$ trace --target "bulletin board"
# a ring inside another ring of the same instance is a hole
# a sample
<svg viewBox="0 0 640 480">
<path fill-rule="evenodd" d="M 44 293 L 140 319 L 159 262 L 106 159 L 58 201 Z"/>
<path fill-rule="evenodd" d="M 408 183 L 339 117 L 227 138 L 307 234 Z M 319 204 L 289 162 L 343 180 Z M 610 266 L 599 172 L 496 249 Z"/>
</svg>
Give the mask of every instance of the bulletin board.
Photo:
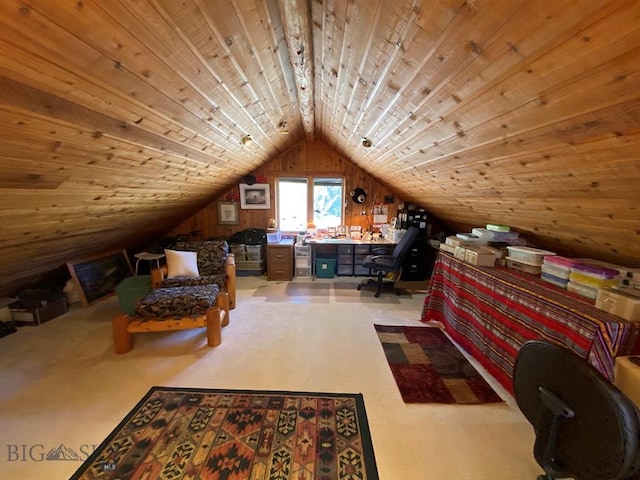
<svg viewBox="0 0 640 480">
<path fill-rule="evenodd" d="M 384 204 L 374 204 L 373 207 L 373 224 L 377 226 L 388 223 L 388 205 Z"/>
</svg>

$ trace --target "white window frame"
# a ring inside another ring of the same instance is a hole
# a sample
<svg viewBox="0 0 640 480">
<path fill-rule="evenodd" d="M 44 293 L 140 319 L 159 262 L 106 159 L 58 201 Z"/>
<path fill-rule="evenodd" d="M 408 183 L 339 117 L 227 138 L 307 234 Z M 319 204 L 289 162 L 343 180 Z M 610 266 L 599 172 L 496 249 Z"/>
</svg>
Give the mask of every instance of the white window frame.
<svg viewBox="0 0 640 480">
<path fill-rule="evenodd" d="M 305 180 L 307 187 L 307 225 L 310 223 L 315 223 L 313 203 L 314 197 L 314 187 L 316 181 L 326 179 L 340 179 L 341 181 L 342 193 L 340 207 L 340 213 L 341 219 L 340 224 L 344 224 L 345 212 L 345 180 L 344 175 L 336 174 L 324 174 L 320 175 L 293 175 L 281 176 L 276 179 L 276 209 L 278 221 L 280 222 L 280 183 L 282 180 L 293 179 Z M 304 227 L 306 230 L 306 225 Z"/>
</svg>

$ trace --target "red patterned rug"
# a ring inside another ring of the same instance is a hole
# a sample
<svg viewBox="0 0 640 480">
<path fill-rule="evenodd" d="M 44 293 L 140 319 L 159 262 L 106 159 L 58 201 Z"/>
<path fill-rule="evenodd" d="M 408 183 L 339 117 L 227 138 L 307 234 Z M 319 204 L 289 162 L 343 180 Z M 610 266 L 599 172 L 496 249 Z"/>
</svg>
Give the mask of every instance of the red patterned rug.
<svg viewBox="0 0 640 480">
<path fill-rule="evenodd" d="M 70 479 L 131 479 L 274 480 L 296 479 L 315 480 L 379 480 L 362 395 L 350 394 L 253 391 L 153 387 L 129 414 L 74 474 Z"/>
<path fill-rule="evenodd" d="M 440 329 L 431 327 L 395 326 L 374 325 L 380 340 L 389 365 L 404 402 L 409 403 L 440 403 L 477 404 L 499 402 L 503 401 Z"/>
</svg>

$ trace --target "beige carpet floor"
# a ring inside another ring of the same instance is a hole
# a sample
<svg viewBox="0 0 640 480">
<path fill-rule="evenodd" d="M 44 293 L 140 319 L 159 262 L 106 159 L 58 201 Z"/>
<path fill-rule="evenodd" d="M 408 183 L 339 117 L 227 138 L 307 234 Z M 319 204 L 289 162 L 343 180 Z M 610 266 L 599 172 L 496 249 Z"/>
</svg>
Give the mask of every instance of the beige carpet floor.
<svg viewBox="0 0 640 480">
<path fill-rule="evenodd" d="M 277 282 L 257 288 L 253 296 L 264 297 L 266 302 L 273 303 L 285 303 L 289 302 L 302 303 L 341 303 L 345 302 L 352 303 L 401 304 L 401 297 L 408 299 L 412 298 L 410 292 L 403 288 L 398 288 L 400 295 L 390 292 L 381 295 L 377 299 L 374 295 L 376 290 L 372 288 L 363 288 L 359 290 L 355 287 L 359 284 L 346 280 L 336 280 L 320 279 L 315 281 Z"/>
<path fill-rule="evenodd" d="M 203 330 L 136 335 L 134 350 L 124 355 L 114 355 L 110 319 L 118 310 L 117 297 L 111 297 L 91 307 L 74 306 L 69 313 L 38 327 L 21 327 L 18 332 L 0 339 L 0 479 L 5 480 L 55 480 L 68 478 L 93 448 L 110 432 L 153 385 L 218 388 L 363 393 L 381 480 L 436 480 L 533 479 L 540 471 L 532 457 L 533 432 L 510 396 L 488 376 L 488 380 L 506 403 L 474 406 L 403 403 L 372 324 L 418 325 L 425 293 L 417 292 L 375 300 L 354 293 L 356 280 L 343 296 L 340 284 L 352 280 L 347 278 L 317 280 L 314 287 L 299 287 L 287 282 L 267 282 L 263 276 L 238 278 L 238 307 L 232 312 L 230 325 L 223 329 L 223 343 L 217 348 L 208 348 Z M 47 461 L 46 454 L 54 449 L 77 452 L 78 459 Z M 303 296 L 289 295 L 299 288 L 307 293 Z"/>
</svg>

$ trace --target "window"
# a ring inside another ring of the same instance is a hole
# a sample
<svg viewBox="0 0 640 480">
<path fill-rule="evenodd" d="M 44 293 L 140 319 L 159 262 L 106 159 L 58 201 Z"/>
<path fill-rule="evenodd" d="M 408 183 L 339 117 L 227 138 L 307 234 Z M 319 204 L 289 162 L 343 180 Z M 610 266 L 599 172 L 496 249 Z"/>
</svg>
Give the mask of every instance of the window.
<svg viewBox="0 0 640 480">
<path fill-rule="evenodd" d="M 278 181 L 277 195 L 278 199 L 278 225 L 280 230 L 287 231 L 301 231 L 306 230 L 307 224 L 307 178 L 280 178 Z"/>
<path fill-rule="evenodd" d="M 342 208 L 343 204 L 342 189 L 342 178 L 317 178 L 313 180 L 313 223 L 315 223 L 317 228 L 336 227 L 342 223 Z"/>
<path fill-rule="evenodd" d="M 280 177 L 278 181 L 277 195 L 278 223 L 280 230 L 287 231 L 305 231 L 309 223 L 314 223 L 319 228 L 335 227 L 342 224 L 343 215 L 343 179 L 335 177 Z"/>
</svg>

